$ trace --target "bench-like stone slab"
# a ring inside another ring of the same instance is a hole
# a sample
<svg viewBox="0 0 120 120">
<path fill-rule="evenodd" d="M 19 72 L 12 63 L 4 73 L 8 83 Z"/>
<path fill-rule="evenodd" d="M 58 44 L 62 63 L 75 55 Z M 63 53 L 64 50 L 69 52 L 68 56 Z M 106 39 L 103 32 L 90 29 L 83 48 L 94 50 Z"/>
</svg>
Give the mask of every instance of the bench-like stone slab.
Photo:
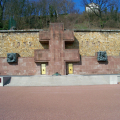
<svg viewBox="0 0 120 120">
<path fill-rule="evenodd" d="M 40 75 L 42 76 L 25 76 L 21 77 L 15 76 L 17 77 L 11 77 L 10 83 L 5 86 L 67 86 L 84 85 L 95 85 L 112 84 L 117 84 L 118 82 L 118 75 L 86 75 L 88 76 L 80 75 L 70 75 L 66 76 L 68 75 L 60 76 L 44 76 Z"/>
</svg>

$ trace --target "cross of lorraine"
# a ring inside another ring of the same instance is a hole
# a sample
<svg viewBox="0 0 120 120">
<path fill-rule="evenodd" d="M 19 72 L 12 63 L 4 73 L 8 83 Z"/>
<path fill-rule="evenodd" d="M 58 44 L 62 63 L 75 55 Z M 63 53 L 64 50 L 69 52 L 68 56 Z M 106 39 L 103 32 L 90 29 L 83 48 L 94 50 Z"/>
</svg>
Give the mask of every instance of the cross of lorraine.
<svg viewBox="0 0 120 120">
<path fill-rule="evenodd" d="M 69 62 L 67 63 L 75 62 L 79 62 L 80 60 L 79 50 L 77 49 L 65 49 L 65 43 L 68 42 L 74 42 L 74 32 L 68 30 L 64 31 L 64 24 L 62 23 L 50 23 L 49 31 L 40 31 L 39 36 L 40 39 L 38 40 L 42 43 L 48 43 L 49 45 L 49 49 L 43 49 L 45 50 L 38 49 L 34 51 L 34 58 L 35 62 L 43 63 L 48 62 L 48 74 L 51 75 L 52 75 L 57 72 L 61 74 L 62 75 L 66 75 L 66 63 Z"/>
</svg>

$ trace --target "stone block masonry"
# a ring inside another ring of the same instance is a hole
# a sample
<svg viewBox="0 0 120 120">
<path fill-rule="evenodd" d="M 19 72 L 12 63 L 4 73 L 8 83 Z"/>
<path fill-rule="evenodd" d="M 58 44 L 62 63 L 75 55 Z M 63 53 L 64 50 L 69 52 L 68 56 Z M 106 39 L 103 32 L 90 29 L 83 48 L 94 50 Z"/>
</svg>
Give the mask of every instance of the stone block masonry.
<svg viewBox="0 0 120 120">
<path fill-rule="evenodd" d="M 27 57 L 22 58 L 24 57 L 19 57 L 18 59 L 18 63 L 8 63 L 6 62 L 7 58 L 0 58 L 0 75 L 40 75 L 41 73 L 41 66 L 40 68 L 41 64 L 40 63 L 36 63 L 35 64 L 34 59 L 33 57 L 29 57 L 25 58 Z M 48 65 L 46 65 L 47 73 L 48 75 Z"/>
<path fill-rule="evenodd" d="M 93 74 L 91 75 L 96 74 L 120 74 L 120 57 L 113 57 L 109 56 L 108 59 L 108 61 L 106 62 L 98 62 L 96 57 L 95 56 L 91 57 L 83 56 L 85 57 L 81 57 L 81 61 L 79 63 L 75 63 L 74 66 L 74 74 L 88 75 Z"/>
<path fill-rule="evenodd" d="M 73 73 L 77 75 L 81 75 L 100 74 L 120 74 L 120 57 L 108 57 L 108 62 L 97 62 L 97 58 L 95 56 L 91 57 L 83 56 L 82 58 L 81 56 L 81 61 L 77 63 L 73 63 Z M 10 64 L 6 62 L 7 58 L 0 58 L 0 75 L 41 75 L 41 63 L 35 63 L 33 57 L 23 57 L 25 58 L 19 57 L 18 59 L 18 63 L 14 63 Z M 50 66 L 46 62 L 46 74 L 49 75 Z M 67 72 L 68 74 L 68 69 Z M 67 67 L 67 64 L 66 65 Z"/>
</svg>

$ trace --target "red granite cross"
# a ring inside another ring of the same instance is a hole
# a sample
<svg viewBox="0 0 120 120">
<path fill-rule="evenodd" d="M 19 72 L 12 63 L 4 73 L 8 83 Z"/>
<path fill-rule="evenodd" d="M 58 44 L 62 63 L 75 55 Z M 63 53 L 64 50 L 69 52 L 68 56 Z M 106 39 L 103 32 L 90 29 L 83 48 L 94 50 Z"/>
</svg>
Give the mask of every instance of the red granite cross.
<svg viewBox="0 0 120 120">
<path fill-rule="evenodd" d="M 73 42 L 74 40 L 74 36 L 73 31 L 64 31 L 64 25 L 61 23 L 51 23 L 50 26 L 49 31 L 40 31 L 40 42 L 42 43 L 49 42 L 49 49 L 40 50 L 35 50 L 34 55 L 35 53 L 34 60 L 35 58 L 35 62 L 48 62 L 49 68 L 49 75 L 52 75 L 57 72 L 61 74 L 61 75 L 65 75 L 66 73 L 66 62 L 79 62 L 80 60 L 79 54 L 79 50 L 77 49 L 65 49 L 65 42 Z"/>
</svg>

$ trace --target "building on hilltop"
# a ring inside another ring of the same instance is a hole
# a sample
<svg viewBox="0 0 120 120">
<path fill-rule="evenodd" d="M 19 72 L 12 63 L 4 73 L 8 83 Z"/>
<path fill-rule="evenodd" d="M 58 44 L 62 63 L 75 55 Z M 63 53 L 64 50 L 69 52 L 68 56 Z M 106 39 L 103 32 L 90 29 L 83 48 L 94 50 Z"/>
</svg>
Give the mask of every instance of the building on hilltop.
<svg viewBox="0 0 120 120">
<path fill-rule="evenodd" d="M 92 12 L 90 13 L 94 12 L 98 12 L 99 8 L 99 5 L 94 3 L 91 3 L 85 6 L 85 11 L 88 12 Z"/>
</svg>

